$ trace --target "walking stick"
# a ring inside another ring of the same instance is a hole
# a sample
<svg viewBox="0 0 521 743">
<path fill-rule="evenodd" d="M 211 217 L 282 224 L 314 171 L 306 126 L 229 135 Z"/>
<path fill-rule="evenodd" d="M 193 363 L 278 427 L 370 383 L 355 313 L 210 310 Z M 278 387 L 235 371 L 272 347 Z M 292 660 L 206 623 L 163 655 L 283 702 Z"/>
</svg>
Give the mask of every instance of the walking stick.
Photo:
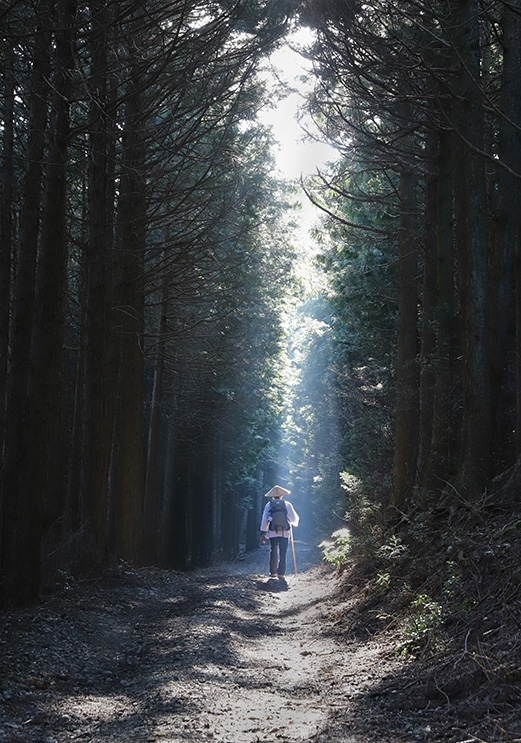
<svg viewBox="0 0 521 743">
<path fill-rule="evenodd" d="M 294 571 L 295 577 L 298 573 L 296 559 L 295 547 L 293 533 L 292 525 L 290 523 L 290 539 L 292 547 L 292 553 L 293 559 Z"/>
</svg>

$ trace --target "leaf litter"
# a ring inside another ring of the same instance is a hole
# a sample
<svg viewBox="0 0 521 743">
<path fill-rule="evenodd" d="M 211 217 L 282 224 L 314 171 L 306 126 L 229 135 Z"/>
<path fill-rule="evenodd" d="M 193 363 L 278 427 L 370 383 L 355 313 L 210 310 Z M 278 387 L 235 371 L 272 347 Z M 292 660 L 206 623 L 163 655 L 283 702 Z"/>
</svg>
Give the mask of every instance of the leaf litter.
<svg viewBox="0 0 521 743">
<path fill-rule="evenodd" d="M 287 588 L 269 582 L 265 576 L 267 550 L 259 549 L 247 554 L 245 559 L 188 574 L 158 569 L 125 569 L 44 597 L 39 606 L 0 615 L 0 743 L 154 743 L 181 743 L 187 741 L 222 743 L 412 743 L 416 741 L 481 742 L 475 717 L 467 720 L 446 694 L 438 693 L 414 661 L 397 656 L 394 622 L 383 622 L 378 632 L 369 624 L 363 633 L 365 591 L 348 585 L 344 577 L 311 557 L 297 576 L 289 576 Z M 497 728 L 493 740 L 515 741 L 516 737 L 502 737 Z"/>
</svg>

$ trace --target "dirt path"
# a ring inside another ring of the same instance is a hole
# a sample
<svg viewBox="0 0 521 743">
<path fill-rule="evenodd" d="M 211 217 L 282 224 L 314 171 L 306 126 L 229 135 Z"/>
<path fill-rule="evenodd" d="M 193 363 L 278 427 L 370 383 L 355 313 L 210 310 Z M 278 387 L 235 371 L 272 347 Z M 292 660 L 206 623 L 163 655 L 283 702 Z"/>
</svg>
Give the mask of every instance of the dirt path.
<svg viewBox="0 0 521 743">
<path fill-rule="evenodd" d="M 465 740 L 431 733 L 427 712 L 408 714 L 395 684 L 400 670 L 395 654 L 383 641 L 335 634 L 339 584 L 332 572 L 303 559 L 304 572 L 289 579 L 288 591 L 269 591 L 263 572 L 267 558 L 266 550 L 257 550 L 243 562 L 186 575 L 154 570 L 130 571 L 97 583 L 86 583 L 47 598 L 35 609 L 0 616 L 0 743 L 53 743 L 86 742 L 136 743 L 200 741 L 219 743 L 304 743 L 412 743 L 419 740 Z"/>
</svg>

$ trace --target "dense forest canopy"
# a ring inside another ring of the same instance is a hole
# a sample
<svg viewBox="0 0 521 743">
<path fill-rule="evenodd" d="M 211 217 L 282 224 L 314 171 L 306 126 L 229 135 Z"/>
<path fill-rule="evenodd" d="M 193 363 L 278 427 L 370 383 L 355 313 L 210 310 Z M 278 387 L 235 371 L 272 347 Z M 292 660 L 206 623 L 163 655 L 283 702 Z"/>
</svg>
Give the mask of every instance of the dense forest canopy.
<svg viewBox="0 0 521 743">
<path fill-rule="evenodd" d="M 342 478 L 352 531 L 362 533 L 374 550 L 398 514 L 414 529 L 436 513 L 434 528 L 442 535 L 454 513 L 463 507 L 476 514 L 476 505 L 516 512 L 515 502 L 500 504 L 506 493 L 516 501 L 519 446 L 519 343 L 521 120 L 519 77 L 521 70 L 521 5 L 517 2 L 341 2 L 322 0 L 307 4 L 301 18 L 316 30 L 316 42 L 310 52 L 318 81 L 309 104 L 319 131 L 342 153 L 337 164 L 308 181 L 305 190 L 325 215 L 321 261 L 330 280 L 331 326 L 335 351 L 336 392 L 340 408 Z M 442 548 L 453 549 L 454 535 L 441 540 Z"/>
<path fill-rule="evenodd" d="M 269 134 L 255 122 L 267 94 L 255 73 L 259 63 L 284 36 L 289 20 L 284 2 L 61 2 L 13 3 L 2 12 L 2 353 L 1 389 L 6 401 L 1 428 L 3 438 L 1 583 L 3 605 L 22 604 L 37 597 L 43 571 L 100 569 L 118 559 L 190 567 L 236 553 L 243 509 L 250 503 L 261 459 L 278 429 L 280 387 L 276 363 L 282 336 L 277 298 L 292 285 L 292 248 L 287 238 L 293 196 L 273 178 Z"/>
<path fill-rule="evenodd" d="M 281 477 L 299 497 L 310 522 L 320 513 L 319 537 L 347 519 L 355 532 L 371 519 L 381 526 L 411 508 L 424 512 L 482 498 L 498 476 L 516 463 L 519 452 L 520 379 L 519 216 L 521 165 L 521 1 L 455 0 L 440 2 L 231 0 L 200 2 L 45 0 L 37 5 L 14 1 L 0 11 L 1 43 L 0 381 L 2 453 L 0 527 L 0 604 L 4 607 L 28 604 L 62 575 L 103 569 L 120 561 L 190 568 L 224 559 L 256 545 L 261 495 Z M 314 40 L 303 52 L 312 63 L 315 85 L 307 103 L 315 135 L 337 148 L 339 159 L 301 184 L 323 216 L 313 235 L 318 265 L 328 283 L 306 288 L 299 273 L 304 258 L 297 230 L 296 185 L 276 176 L 271 133 L 256 117 L 275 95 L 258 72 L 264 60 L 299 23 L 312 31 Z"/>
</svg>

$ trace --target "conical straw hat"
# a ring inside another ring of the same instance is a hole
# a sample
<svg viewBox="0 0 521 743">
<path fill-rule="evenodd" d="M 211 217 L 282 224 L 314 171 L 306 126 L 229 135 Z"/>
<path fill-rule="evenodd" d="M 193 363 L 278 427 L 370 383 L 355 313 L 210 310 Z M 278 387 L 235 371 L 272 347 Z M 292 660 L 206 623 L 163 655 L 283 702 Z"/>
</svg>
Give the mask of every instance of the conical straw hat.
<svg viewBox="0 0 521 743">
<path fill-rule="evenodd" d="M 279 485 L 275 485 L 266 493 L 264 497 L 269 498 L 280 498 L 292 492 L 283 487 Z"/>
</svg>

